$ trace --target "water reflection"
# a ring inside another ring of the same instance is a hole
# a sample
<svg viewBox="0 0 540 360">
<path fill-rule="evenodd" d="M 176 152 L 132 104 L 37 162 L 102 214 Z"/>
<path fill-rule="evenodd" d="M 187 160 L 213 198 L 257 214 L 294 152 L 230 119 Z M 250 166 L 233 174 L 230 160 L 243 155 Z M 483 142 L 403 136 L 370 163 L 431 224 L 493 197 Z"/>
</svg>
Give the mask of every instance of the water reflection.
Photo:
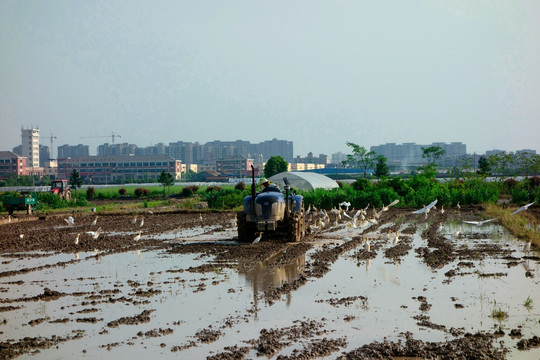
<svg viewBox="0 0 540 360">
<path fill-rule="evenodd" d="M 295 259 L 290 263 L 286 265 L 277 267 L 272 265 L 279 256 L 283 256 L 281 252 L 260 263 L 255 267 L 247 271 L 239 274 L 244 276 L 247 284 L 251 286 L 255 297 L 259 291 L 264 291 L 271 288 L 278 287 L 285 283 L 293 280 L 303 273 L 305 268 L 305 253 Z M 288 297 L 288 303 L 291 301 Z M 290 291 L 287 295 L 290 296 Z"/>
</svg>

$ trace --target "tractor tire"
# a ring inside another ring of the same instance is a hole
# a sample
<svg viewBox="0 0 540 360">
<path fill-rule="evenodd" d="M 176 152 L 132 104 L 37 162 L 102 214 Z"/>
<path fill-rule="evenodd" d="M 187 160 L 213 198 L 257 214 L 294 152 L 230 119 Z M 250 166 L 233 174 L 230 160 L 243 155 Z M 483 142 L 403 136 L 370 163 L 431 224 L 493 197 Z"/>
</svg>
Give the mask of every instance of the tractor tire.
<svg viewBox="0 0 540 360">
<path fill-rule="evenodd" d="M 246 221 L 247 214 L 243 211 L 239 211 L 237 215 L 238 240 L 241 243 L 251 243 L 255 240 L 256 236 L 256 228 L 255 223 Z"/>
<path fill-rule="evenodd" d="M 64 200 L 69 201 L 71 200 L 71 192 L 70 190 L 66 190 L 63 194 L 62 197 Z"/>
<path fill-rule="evenodd" d="M 290 212 L 288 216 L 288 222 L 287 240 L 290 242 L 300 242 L 305 233 L 304 224 L 304 217 L 303 211 L 299 212 Z"/>
</svg>

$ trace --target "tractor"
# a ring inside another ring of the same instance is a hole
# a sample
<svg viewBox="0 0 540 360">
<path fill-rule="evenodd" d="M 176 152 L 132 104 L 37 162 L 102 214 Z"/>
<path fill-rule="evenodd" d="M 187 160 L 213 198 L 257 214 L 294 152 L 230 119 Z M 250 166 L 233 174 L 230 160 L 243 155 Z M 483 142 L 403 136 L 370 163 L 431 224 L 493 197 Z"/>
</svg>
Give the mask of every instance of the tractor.
<svg viewBox="0 0 540 360">
<path fill-rule="evenodd" d="M 64 179 L 60 180 L 53 180 L 51 183 L 51 188 L 50 192 L 56 194 L 68 202 L 71 198 L 71 190 L 68 184 L 68 180 Z"/>
<path fill-rule="evenodd" d="M 270 238 L 280 238 L 290 242 L 299 242 L 305 234 L 305 221 L 303 201 L 303 197 L 292 191 L 287 178 L 283 179 L 285 184 L 283 193 L 278 187 L 272 186 L 267 187 L 260 193 L 256 193 L 254 169 L 252 165 L 252 174 L 251 195 L 244 197 L 244 210 L 237 213 L 238 241 L 244 243 L 258 241 L 261 237 Z"/>
</svg>

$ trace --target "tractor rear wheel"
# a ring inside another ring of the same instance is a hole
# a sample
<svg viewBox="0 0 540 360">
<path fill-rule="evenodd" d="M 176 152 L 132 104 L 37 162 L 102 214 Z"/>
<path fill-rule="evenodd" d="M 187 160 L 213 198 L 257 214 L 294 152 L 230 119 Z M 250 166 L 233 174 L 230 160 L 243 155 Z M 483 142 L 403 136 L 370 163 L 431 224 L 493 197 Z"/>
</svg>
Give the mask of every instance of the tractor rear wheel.
<svg viewBox="0 0 540 360">
<path fill-rule="evenodd" d="M 64 191 L 62 198 L 67 201 L 70 201 L 71 199 L 71 191 L 69 190 L 65 190 L 67 191 Z"/>
<path fill-rule="evenodd" d="M 290 212 L 288 217 L 289 221 L 288 227 L 287 236 L 289 242 L 300 242 L 304 234 L 304 220 L 303 211 L 301 212 Z"/>
<path fill-rule="evenodd" d="M 256 228 L 255 223 L 247 221 L 247 215 L 244 211 L 240 211 L 237 215 L 238 240 L 241 243 L 251 243 L 255 240 Z"/>
</svg>

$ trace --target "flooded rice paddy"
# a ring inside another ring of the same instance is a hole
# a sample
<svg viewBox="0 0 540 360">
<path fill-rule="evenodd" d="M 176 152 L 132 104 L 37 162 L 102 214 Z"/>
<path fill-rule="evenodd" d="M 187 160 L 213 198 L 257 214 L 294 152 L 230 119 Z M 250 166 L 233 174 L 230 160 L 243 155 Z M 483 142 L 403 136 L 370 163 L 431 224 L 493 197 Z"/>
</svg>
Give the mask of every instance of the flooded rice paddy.
<svg viewBox="0 0 540 360">
<path fill-rule="evenodd" d="M 412 216 L 409 211 L 395 209 L 393 215 L 376 226 L 353 228 L 342 225 L 314 230 L 302 244 L 279 243 L 239 244 L 235 241 L 236 231 L 221 214 L 203 224 L 191 219 L 185 223 L 186 214 L 170 214 L 165 218 L 147 216 L 146 221 L 169 225 L 142 232 L 139 242 L 132 241 L 139 229 L 104 229 L 103 240 L 128 242 L 127 246 L 74 247 L 71 243 L 76 234 L 87 230 L 88 226 L 70 227 L 38 221 L 17 226 L 16 230 L 35 228 L 26 238 L 49 231 L 48 239 L 61 247 L 53 250 L 46 244 L 36 251 L 3 251 L 0 257 L 0 331 L 2 356 L 46 359 L 67 358 L 103 359 L 124 358 L 141 359 L 150 357 L 194 359 L 201 358 L 315 358 L 359 358 L 357 349 L 379 349 L 381 344 L 402 344 L 411 348 L 411 339 L 426 344 L 435 343 L 439 346 L 480 333 L 488 334 L 486 358 L 494 354 L 509 359 L 539 359 L 540 349 L 533 339 L 540 334 L 540 260 L 535 250 L 523 252 L 523 244 L 496 222 L 480 227 L 463 223 L 461 214 L 436 220 Z M 399 242 L 383 239 L 388 230 L 399 233 Z M 443 251 L 436 263 L 428 259 L 438 251 Z M 10 225 L 3 225 L 3 237 L 14 237 L 6 229 Z M 370 250 L 366 250 L 365 239 L 370 239 Z M 442 229 L 438 229 L 438 220 L 444 220 Z"/>
</svg>

